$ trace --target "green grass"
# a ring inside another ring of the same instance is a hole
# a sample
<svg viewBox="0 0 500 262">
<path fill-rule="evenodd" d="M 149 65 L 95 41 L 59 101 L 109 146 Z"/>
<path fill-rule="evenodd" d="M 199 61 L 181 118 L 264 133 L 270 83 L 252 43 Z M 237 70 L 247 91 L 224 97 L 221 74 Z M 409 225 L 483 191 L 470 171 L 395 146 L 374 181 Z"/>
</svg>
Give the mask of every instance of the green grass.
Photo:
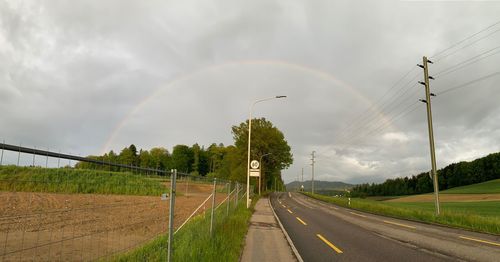
<svg viewBox="0 0 500 262">
<path fill-rule="evenodd" d="M 500 201 L 484 201 L 480 202 L 441 202 L 441 211 L 448 213 L 460 213 L 464 214 L 468 213 L 481 216 L 485 216 L 500 217 Z M 385 202 L 385 204 L 395 207 L 403 208 L 407 209 L 420 210 L 428 212 L 434 212 L 435 207 L 433 202 Z"/>
<path fill-rule="evenodd" d="M 170 191 L 159 182 L 146 177 L 122 172 L 112 172 L 93 170 L 62 168 L 17 167 L 15 166 L 0 166 L 0 191 L 48 192 L 51 193 L 86 193 L 109 194 L 138 195 L 152 195 L 157 196 Z"/>
<path fill-rule="evenodd" d="M 431 223 L 441 224 L 453 227 L 462 228 L 475 231 L 500 235 L 500 216 L 498 216 L 498 206 L 492 216 L 482 214 L 477 210 L 486 209 L 493 207 L 486 204 L 482 206 L 477 204 L 479 202 L 469 203 L 469 207 L 464 203 L 459 204 L 449 203 L 445 204 L 440 216 L 435 216 L 433 207 L 425 203 L 420 203 L 412 205 L 412 203 L 394 203 L 375 201 L 366 199 L 352 198 L 350 207 L 347 198 L 341 198 L 331 197 L 307 193 L 303 194 L 323 201 L 328 202 L 342 206 L 369 212 L 377 214 L 406 219 Z M 477 205 L 478 209 L 472 206 Z M 491 205 L 495 205 L 494 201 Z"/>
<path fill-rule="evenodd" d="M 174 236 L 173 257 L 173 261 L 238 261 L 244 245 L 244 238 L 247 232 L 249 220 L 253 212 L 253 208 L 256 201 L 253 201 L 252 209 L 247 209 L 242 200 L 235 211 L 231 211 L 230 216 L 226 216 L 226 208 L 217 209 L 213 236 L 210 236 L 209 228 L 210 226 L 210 212 L 206 212 L 207 214 L 196 217 L 191 221 Z M 164 235 L 139 248 L 112 259 L 112 261 L 122 262 L 143 261 L 165 261 L 167 254 L 167 236 Z"/>
<path fill-rule="evenodd" d="M 446 194 L 494 194 L 499 193 L 500 195 L 500 179 L 495 179 L 497 180 L 492 180 L 481 183 L 475 184 L 459 187 L 457 187 L 442 191 L 441 193 Z"/>
</svg>

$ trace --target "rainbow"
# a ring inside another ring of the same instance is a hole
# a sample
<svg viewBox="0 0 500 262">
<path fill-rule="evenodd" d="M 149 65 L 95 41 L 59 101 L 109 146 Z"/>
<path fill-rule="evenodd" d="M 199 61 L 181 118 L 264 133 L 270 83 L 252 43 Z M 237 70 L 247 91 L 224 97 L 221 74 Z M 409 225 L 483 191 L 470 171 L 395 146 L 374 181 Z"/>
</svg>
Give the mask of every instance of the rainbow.
<svg viewBox="0 0 500 262">
<path fill-rule="evenodd" d="M 164 89 L 172 87 L 177 84 L 190 79 L 200 74 L 208 71 L 219 70 L 231 67 L 239 66 L 252 65 L 272 66 L 307 74 L 319 78 L 342 88 L 368 105 L 374 105 L 373 102 L 354 88 L 346 83 L 338 79 L 333 75 L 325 71 L 300 64 L 279 60 L 242 60 L 238 61 L 231 61 L 204 67 L 191 72 L 180 75 L 155 90 L 150 94 L 136 104 L 117 124 L 113 129 L 108 139 L 101 150 L 102 154 L 106 153 L 117 135 L 131 117 L 153 98 L 160 94 Z M 386 123 L 390 123 L 386 116 L 382 113 L 378 107 L 374 106 L 373 107 Z"/>
</svg>

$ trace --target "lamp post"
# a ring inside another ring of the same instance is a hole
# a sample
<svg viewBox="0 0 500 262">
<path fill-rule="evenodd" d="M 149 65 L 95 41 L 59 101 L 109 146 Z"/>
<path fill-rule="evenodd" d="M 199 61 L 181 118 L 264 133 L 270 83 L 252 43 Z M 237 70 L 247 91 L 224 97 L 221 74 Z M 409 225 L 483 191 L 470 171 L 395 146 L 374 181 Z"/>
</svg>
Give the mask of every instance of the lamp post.
<svg viewBox="0 0 500 262">
<path fill-rule="evenodd" d="M 260 165 L 260 170 L 261 170 L 259 178 L 259 195 L 261 195 L 261 178 L 263 174 L 263 167 L 262 158 L 266 156 L 273 154 L 271 153 L 267 153 L 263 155 L 262 154 L 259 161 Z"/>
<path fill-rule="evenodd" d="M 274 99 L 285 98 L 287 97 L 285 96 L 273 96 L 275 97 L 271 97 L 257 100 L 252 103 L 250 107 L 249 117 L 248 128 L 248 150 L 247 155 L 248 153 L 247 172 L 247 208 L 251 207 L 250 206 L 250 196 L 249 198 L 250 190 L 250 160 L 251 140 L 251 131 L 252 115 L 253 107 L 258 103 Z"/>
</svg>

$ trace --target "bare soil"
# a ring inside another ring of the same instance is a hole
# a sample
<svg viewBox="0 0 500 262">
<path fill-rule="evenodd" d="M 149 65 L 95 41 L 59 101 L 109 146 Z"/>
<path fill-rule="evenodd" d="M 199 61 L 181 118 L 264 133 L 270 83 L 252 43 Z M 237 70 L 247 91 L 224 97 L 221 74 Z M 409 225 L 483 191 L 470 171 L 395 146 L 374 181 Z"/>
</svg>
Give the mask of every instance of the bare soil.
<svg viewBox="0 0 500 262">
<path fill-rule="evenodd" d="M 488 201 L 500 201 L 500 194 L 440 194 L 439 197 L 440 201 L 445 202 L 467 202 Z M 386 200 L 386 202 L 434 202 L 434 194 L 426 194 L 424 195 L 417 195 L 398 198 L 394 199 Z"/>
<path fill-rule="evenodd" d="M 134 248 L 166 232 L 168 226 L 169 200 L 161 200 L 160 196 L 136 196 L 114 195 L 80 194 L 64 194 L 21 192 L 0 192 L 0 261 L 79 261 L 96 260 Z M 212 185 L 206 184 L 192 184 L 178 183 L 178 190 L 182 195 L 176 198 L 174 224 L 177 229 L 191 214 L 212 192 Z M 227 195 L 217 192 L 216 203 L 222 202 Z M 211 207 L 211 201 L 207 201 L 205 205 L 200 209 L 200 213 Z"/>
</svg>

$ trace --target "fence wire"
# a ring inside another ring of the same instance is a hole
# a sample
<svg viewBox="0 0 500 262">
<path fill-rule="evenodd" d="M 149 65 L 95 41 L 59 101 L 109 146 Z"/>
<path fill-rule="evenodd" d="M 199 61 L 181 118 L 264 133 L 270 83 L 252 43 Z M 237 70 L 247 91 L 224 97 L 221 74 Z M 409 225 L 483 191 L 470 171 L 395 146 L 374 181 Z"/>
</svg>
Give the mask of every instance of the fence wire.
<svg viewBox="0 0 500 262">
<path fill-rule="evenodd" d="M 112 261 L 124 254 L 166 235 L 168 231 L 169 205 L 172 172 L 165 170 L 144 168 L 100 161 L 83 157 L 0 143 L 1 152 L 0 167 L 0 261 Z M 245 192 L 242 186 L 234 182 L 178 173 L 173 214 L 173 226 L 176 234 L 192 219 L 198 217 L 205 219 L 216 220 L 231 215 L 237 204 L 242 202 Z M 97 166 L 118 167 L 129 172 L 116 172 L 96 169 L 92 170 L 75 169 L 71 165 L 60 167 L 61 160 L 88 162 Z M 30 166 L 5 165 L 9 151 L 14 163 L 20 163 L 21 154 L 32 156 Z M 152 251 L 161 254 L 166 254 L 167 245 L 163 245 Z M 211 216 L 212 210 L 224 208 L 226 212 L 214 212 L 215 216 Z M 49 162 L 57 162 L 59 167 L 49 167 Z M 37 156 L 44 163 L 37 165 Z"/>
</svg>

